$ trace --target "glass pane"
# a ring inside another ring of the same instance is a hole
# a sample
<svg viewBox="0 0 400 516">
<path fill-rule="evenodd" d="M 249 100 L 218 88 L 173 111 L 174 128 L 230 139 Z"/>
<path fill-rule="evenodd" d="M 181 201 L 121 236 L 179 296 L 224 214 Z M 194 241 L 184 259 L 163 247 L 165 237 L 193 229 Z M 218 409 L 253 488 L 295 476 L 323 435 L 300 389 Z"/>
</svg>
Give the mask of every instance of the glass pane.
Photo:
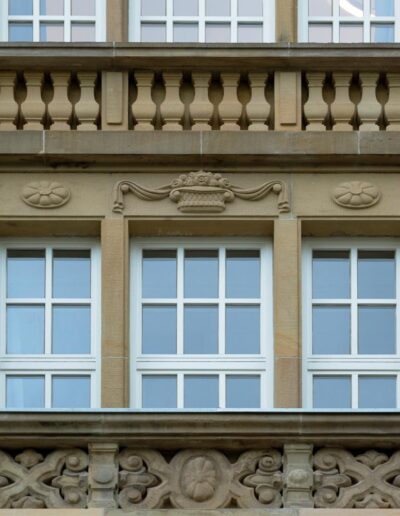
<svg viewBox="0 0 400 516">
<path fill-rule="evenodd" d="M 312 276 L 313 299 L 348 299 L 350 296 L 350 260 L 348 251 L 313 251 Z"/>
<path fill-rule="evenodd" d="M 395 312 L 395 307 L 379 306 L 358 307 L 358 350 L 359 354 L 394 354 L 396 348 L 395 341 L 396 327 Z"/>
<path fill-rule="evenodd" d="M 206 0 L 206 16 L 230 16 L 231 12 L 231 0 Z"/>
<path fill-rule="evenodd" d="M 394 0 L 371 0 L 371 15 L 374 16 L 394 16 Z"/>
<path fill-rule="evenodd" d="M 344 409 L 351 408 L 351 376 L 314 376 L 313 381 L 313 407 L 323 409 Z"/>
<path fill-rule="evenodd" d="M 43 298 L 45 295 L 45 250 L 7 250 L 7 298 Z"/>
<path fill-rule="evenodd" d="M 142 274 L 142 296 L 145 298 L 176 298 L 177 292 L 176 251 L 165 250 L 159 251 L 152 251 L 143 251 Z"/>
<path fill-rule="evenodd" d="M 52 344 L 52 351 L 56 354 L 89 354 L 91 350 L 91 308 L 88 306 L 53 306 Z"/>
<path fill-rule="evenodd" d="M 359 400 L 358 407 L 364 409 L 392 409 L 396 408 L 396 376 L 359 376 Z"/>
<path fill-rule="evenodd" d="M 64 0 L 40 0 L 40 14 L 43 15 L 64 15 Z M 90 0 L 84 2 L 80 2 L 81 6 L 83 4 L 85 5 L 90 3 Z"/>
<path fill-rule="evenodd" d="M 40 23 L 40 42 L 64 42 L 64 27 L 63 23 L 58 24 L 52 23 Z"/>
<path fill-rule="evenodd" d="M 33 42 L 33 28 L 32 23 L 17 23 L 11 22 L 13 23 L 9 23 L 9 42 Z"/>
<path fill-rule="evenodd" d="M 215 43 L 227 43 L 231 41 L 231 28 L 229 23 L 225 24 L 207 23 L 205 29 L 205 36 L 206 42 Z"/>
<path fill-rule="evenodd" d="M 71 7 L 71 14 L 74 16 L 96 16 L 96 0 L 72 0 Z"/>
<path fill-rule="evenodd" d="M 199 38 L 198 31 L 198 23 L 185 23 L 187 24 L 179 23 L 174 23 L 174 34 L 173 36 L 174 42 L 198 42 Z"/>
<path fill-rule="evenodd" d="M 354 43 L 363 42 L 363 26 L 360 24 L 340 24 L 340 43 Z"/>
<path fill-rule="evenodd" d="M 185 289 L 185 298 L 217 298 L 219 287 L 218 283 L 219 271 L 218 251 L 196 250 L 187 250 L 185 253 L 185 273 L 184 277 Z"/>
<path fill-rule="evenodd" d="M 176 376 L 168 375 L 147 375 L 142 377 L 142 407 L 148 409 L 172 409 L 177 407 L 177 380 Z"/>
<path fill-rule="evenodd" d="M 260 255 L 259 251 L 241 251 L 227 250 L 226 255 L 226 298 L 260 298 Z"/>
<path fill-rule="evenodd" d="M 91 253 L 87 250 L 53 250 L 53 298 L 91 298 Z"/>
<path fill-rule="evenodd" d="M 332 14 L 332 0 L 308 0 L 309 10 L 309 16 L 331 16 Z"/>
<path fill-rule="evenodd" d="M 262 43 L 263 39 L 263 28 L 262 24 L 238 24 L 238 43 Z"/>
<path fill-rule="evenodd" d="M 260 354 L 260 310 L 258 306 L 226 306 L 226 354 Z"/>
<path fill-rule="evenodd" d="M 143 306 L 142 352 L 145 354 L 176 354 L 177 336 L 177 311 L 175 306 Z"/>
<path fill-rule="evenodd" d="M 141 42 L 166 42 L 166 23 L 141 23 Z"/>
<path fill-rule="evenodd" d="M 263 16 L 263 0 L 238 0 L 238 16 Z"/>
<path fill-rule="evenodd" d="M 52 408 L 65 409 L 79 409 L 90 408 L 91 404 L 90 400 L 91 394 L 90 376 L 52 376 Z"/>
<path fill-rule="evenodd" d="M 219 408 L 219 380 L 217 375 L 185 375 L 184 382 L 184 407 L 194 409 L 208 409 Z"/>
<path fill-rule="evenodd" d="M 358 17 L 360 18 L 364 16 L 364 0 L 339 0 L 340 10 L 340 16 Z"/>
<path fill-rule="evenodd" d="M 162 16 L 166 15 L 166 0 L 141 0 L 141 16 Z"/>
<path fill-rule="evenodd" d="M 184 310 L 184 354 L 218 354 L 218 306 L 186 306 Z"/>
<path fill-rule="evenodd" d="M 333 39 L 332 24 L 316 24 L 312 23 L 314 24 L 309 24 L 309 42 L 314 43 L 332 43 Z"/>
<path fill-rule="evenodd" d="M 350 307 L 346 306 L 313 306 L 313 316 L 312 329 L 313 335 L 312 342 L 313 354 L 349 354 L 350 350 L 351 318 Z"/>
<path fill-rule="evenodd" d="M 35 409 L 44 408 L 45 404 L 45 380 L 44 376 L 7 376 L 6 381 L 6 407 L 16 409 Z"/>
<path fill-rule="evenodd" d="M 394 24 L 371 24 L 371 42 L 376 43 L 389 43 L 394 42 Z"/>
<path fill-rule="evenodd" d="M 96 38 L 95 29 L 95 24 L 71 23 L 71 42 L 94 42 Z"/>
<path fill-rule="evenodd" d="M 236 408 L 247 409 L 260 408 L 261 404 L 260 397 L 260 377 L 257 375 L 226 375 L 226 408 Z"/>
<path fill-rule="evenodd" d="M 396 297 L 396 277 L 395 254 L 393 251 L 358 251 L 358 297 L 366 299 L 392 299 Z"/>
<path fill-rule="evenodd" d="M 199 0 L 174 0 L 173 7 L 173 11 L 175 16 L 199 16 Z"/>
<path fill-rule="evenodd" d="M 33 0 L 9 0 L 9 4 L 8 2 L 9 7 L 8 11 L 9 15 L 32 15 L 33 13 Z"/>
<path fill-rule="evenodd" d="M 44 306 L 35 306 L 11 305 L 7 307 L 7 354 L 40 354 L 44 353 L 45 311 Z"/>
</svg>

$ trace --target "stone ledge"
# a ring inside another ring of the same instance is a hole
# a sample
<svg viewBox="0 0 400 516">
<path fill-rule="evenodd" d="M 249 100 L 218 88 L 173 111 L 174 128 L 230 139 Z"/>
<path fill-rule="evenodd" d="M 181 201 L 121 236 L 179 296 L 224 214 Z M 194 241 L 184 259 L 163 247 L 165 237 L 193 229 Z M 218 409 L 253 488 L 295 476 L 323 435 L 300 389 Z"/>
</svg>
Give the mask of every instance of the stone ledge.
<svg viewBox="0 0 400 516">
<path fill-rule="evenodd" d="M 400 412 L 380 412 L 377 425 L 378 413 L 350 412 L 325 412 L 277 411 L 266 413 L 230 413 L 226 412 L 214 413 L 164 413 L 136 412 L 128 410 L 104 410 L 88 412 L 0 412 L 0 438 L 3 448 L 10 448 L 66 446 L 80 446 L 92 442 L 113 442 L 125 447 L 130 445 L 166 449 L 196 447 L 236 450 L 260 447 L 278 447 L 288 442 L 305 443 L 322 446 L 382 447 L 400 447 Z"/>
</svg>

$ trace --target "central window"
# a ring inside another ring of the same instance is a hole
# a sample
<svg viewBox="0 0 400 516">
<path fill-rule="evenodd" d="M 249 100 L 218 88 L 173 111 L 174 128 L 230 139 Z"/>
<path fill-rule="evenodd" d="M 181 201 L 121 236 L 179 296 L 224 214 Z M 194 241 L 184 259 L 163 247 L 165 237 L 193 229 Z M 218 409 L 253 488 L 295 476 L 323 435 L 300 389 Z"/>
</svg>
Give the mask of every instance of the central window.
<svg viewBox="0 0 400 516">
<path fill-rule="evenodd" d="M 132 365 L 132 399 L 135 408 L 154 409 L 258 409 L 272 406 L 272 263 L 270 246 L 260 242 L 250 241 L 214 242 L 195 239 L 182 241 L 134 241 L 132 249 L 132 280 L 133 308 L 131 337 L 133 354 Z"/>
<path fill-rule="evenodd" d="M 274 41 L 274 8 L 275 0 L 130 0 L 130 40 L 137 42 L 201 42 L 224 43 L 258 43 Z"/>
</svg>

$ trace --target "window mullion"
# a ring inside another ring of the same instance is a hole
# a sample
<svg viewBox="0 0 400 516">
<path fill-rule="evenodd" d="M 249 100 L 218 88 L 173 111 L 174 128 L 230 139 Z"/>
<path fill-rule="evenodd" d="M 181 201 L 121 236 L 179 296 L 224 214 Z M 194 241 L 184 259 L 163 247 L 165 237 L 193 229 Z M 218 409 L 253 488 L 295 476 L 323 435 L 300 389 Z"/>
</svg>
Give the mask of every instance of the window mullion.
<svg viewBox="0 0 400 516">
<path fill-rule="evenodd" d="M 184 286 L 184 248 L 180 246 L 177 250 L 177 355 L 182 357 L 184 353 Z"/>
<path fill-rule="evenodd" d="M 52 256 L 53 252 L 50 247 L 46 247 L 45 256 L 45 355 L 51 355 L 52 351 Z"/>
<path fill-rule="evenodd" d="M 333 5 L 333 24 L 332 28 L 333 34 L 333 42 L 337 44 L 340 40 L 340 28 L 339 21 L 340 13 L 339 4 L 339 0 L 334 0 Z"/>
<path fill-rule="evenodd" d="M 7 249 L 2 246 L 0 253 L 0 276 L 1 280 L 0 293 L 1 298 L 0 305 L 1 315 L 0 313 L 1 331 L 1 342 L 0 355 L 6 355 L 7 351 L 7 338 L 6 329 L 7 323 L 6 319 L 7 311 L 7 303 L 6 299 L 7 295 Z"/>
<path fill-rule="evenodd" d="M 364 18 L 363 27 L 364 43 L 367 43 L 371 41 L 371 21 L 370 19 L 371 15 L 370 0 L 365 0 L 364 9 Z"/>
<path fill-rule="evenodd" d="M 225 274 L 226 268 L 226 248 L 222 246 L 219 250 L 219 300 L 218 304 L 219 308 L 219 335 L 218 352 L 220 356 L 224 356 L 226 347 L 225 338 L 225 325 L 226 303 L 225 293 L 226 291 L 226 278 Z"/>
<path fill-rule="evenodd" d="M 51 373 L 47 372 L 45 374 L 45 408 L 47 409 L 52 408 L 52 377 Z"/>
<path fill-rule="evenodd" d="M 358 355 L 358 303 L 357 280 L 357 255 L 358 251 L 356 247 L 352 247 L 350 251 L 351 269 L 350 267 L 351 281 L 351 329 L 350 327 L 351 335 L 351 355 L 354 356 Z"/>
<path fill-rule="evenodd" d="M 179 409 L 183 409 L 184 407 L 184 374 L 180 372 L 177 375 L 177 408 Z"/>
<path fill-rule="evenodd" d="M 359 375 L 356 373 L 351 375 L 351 408 L 354 409 L 358 408 L 359 404 L 358 397 L 358 381 Z"/>
<path fill-rule="evenodd" d="M 231 0 L 231 15 L 230 19 L 231 23 L 230 22 L 231 28 L 231 42 L 234 43 L 238 41 L 238 7 L 237 0 Z"/>
<path fill-rule="evenodd" d="M 395 292 L 396 304 L 396 349 L 395 353 L 398 358 L 400 355 L 400 308 L 399 298 L 400 294 L 400 255 L 399 248 L 395 248 L 395 274 L 396 288 Z"/>
<path fill-rule="evenodd" d="M 167 38 L 167 42 L 172 42 L 174 41 L 173 28 L 173 0 L 167 0 L 167 13 L 166 22 Z"/>
<path fill-rule="evenodd" d="M 72 39 L 71 34 L 71 0 L 65 0 L 64 5 L 64 41 L 69 43 Z"/>
<path fill-rule="evenodd" d="M 199 0 L 199 42 L 205 42 L 205 0 Z"/>
<path fill-rule="evenodd" d="M 219 376 L 219 408 L 222 409 L 226 408 L 226 373 L 221 373 Z"/>
<path fill-rule="evenodd" d="M 40 4 L 40 0 L 34 0 L 33 5 L 33 41 L 35 42 L 39 42 L 40 40 Z"/>
</svg>

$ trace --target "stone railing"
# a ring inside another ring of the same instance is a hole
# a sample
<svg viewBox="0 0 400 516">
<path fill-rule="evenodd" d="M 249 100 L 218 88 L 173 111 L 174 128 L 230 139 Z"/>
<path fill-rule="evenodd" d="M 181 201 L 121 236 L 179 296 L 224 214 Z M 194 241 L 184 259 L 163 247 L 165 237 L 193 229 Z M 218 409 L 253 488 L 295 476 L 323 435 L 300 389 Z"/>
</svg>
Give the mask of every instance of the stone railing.
<svg viewBox="0 0 400 516">
<path fill-rule="evenodd" d="M 108 45 L 86 46 L 66 45 L 28 46 L 1 44 L 0 49 L 0 130 L 88 130 L 185 131 L 354 131 L 400 130 L 400 57 L 395 47 L 294 45 L 234 46 Z"/>
<path fill-rule="evenodd" d="M 372 414 L 304 414 L 298 413 L 274 414 L 142 414 L 113 412 L 85 414 L 0 414 L 0 431 L 2 446 L 0 453 L 0 508 L 100 508 L 125 510 L 168 508 L 183 509 L 216 509 L 227 508 L 246 509 L 313 508 L 400 508 L 400 440 L 397 430 L 400 420 L 399 414 L 380 414 L 378 426 Z"/>
</svg>

